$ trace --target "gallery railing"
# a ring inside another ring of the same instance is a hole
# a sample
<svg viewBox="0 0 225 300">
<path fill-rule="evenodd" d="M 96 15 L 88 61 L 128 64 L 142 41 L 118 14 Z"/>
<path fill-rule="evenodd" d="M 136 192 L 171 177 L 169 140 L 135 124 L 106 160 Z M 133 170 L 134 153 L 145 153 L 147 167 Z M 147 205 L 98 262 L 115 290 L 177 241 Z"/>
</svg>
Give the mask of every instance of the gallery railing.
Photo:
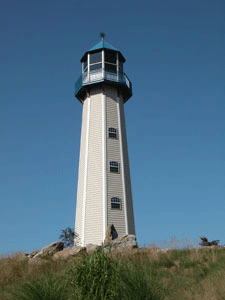
<svg viewBox="0 0 225 300">
<path fill-rule="evenodd" d="M 125 73 L 121 74 L 122 73 L 115 73 L 107 71 L 103 71 L 101 68 L 101 71 L 92 71 L 88 73 L 88 72 L 83 73 L 76 82 L 75 85 L 75 95 L 81 87 L 88 84 L 100 82 L 106 80 L 121 83 L 126 85 L 130 91 L 131 93 L 132 91 L 132 84 L 131 82 Z"/>
</svg>

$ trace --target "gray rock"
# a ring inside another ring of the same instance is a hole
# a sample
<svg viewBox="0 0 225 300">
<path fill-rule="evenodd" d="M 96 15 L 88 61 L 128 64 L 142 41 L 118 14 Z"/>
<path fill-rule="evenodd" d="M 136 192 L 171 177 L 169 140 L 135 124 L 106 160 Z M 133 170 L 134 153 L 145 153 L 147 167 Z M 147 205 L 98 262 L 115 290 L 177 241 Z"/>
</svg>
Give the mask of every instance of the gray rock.
<svg viewBox="0 0 225 300">
<path fill-rule="evenodd" d="M 30 258 L 34 257 L 34 256 L 40 252 L 40 250 L 36 250 L 32 251 L 30 254 L 29 253 L 27 257 Z"/>
<path fill-rule="evenodd" d="M 71 252 L 70 250 L 69 255 L 73 255 L 71 256 L 76 255 L 79 253 L 81 253 L 79 254 L 86 252 L 86 247 L 74 246 L 71 248 Z"/>
<path fill-rule="evenodd" d="M 64 247 L 64 243 L 62 242 L 54 242 L 52 243 L 47 246 L 43 248 L 42 249 L 42 250 L 32 257 L 35 258 L 36 258 L 40 256 L 43 256 L 56 253 L 57 252 L 62 251 Z"/>
<path fill-rule="evenodd" d="M 126 235 L 121 238 L 118 238 L 107 243 L 104 243 L 104 250 L 105 248 L 107 253 L 110 250 L 108 249 L 120 251 L 131 250 L 137 248 L 138 248 L 137 242 L 136 240 L 136 236 L 131 234 L 132 235 Z"/>
<path fill-rule="evenodd" d="M 101 246 L 97 245 L 91 244 L 87 244 L 86 247 L 86 251 L 88 254 L 92 252 Z"/>
</svg>

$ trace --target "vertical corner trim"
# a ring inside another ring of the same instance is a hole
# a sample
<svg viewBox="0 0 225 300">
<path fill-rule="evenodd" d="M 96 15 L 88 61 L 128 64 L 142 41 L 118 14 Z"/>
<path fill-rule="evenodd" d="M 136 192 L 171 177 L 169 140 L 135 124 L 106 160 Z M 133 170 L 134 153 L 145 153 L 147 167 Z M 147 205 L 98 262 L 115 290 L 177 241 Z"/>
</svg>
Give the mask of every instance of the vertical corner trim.
<svg viewBox="0 0 225 300">
<path fill-rule="evenodd" d="M 103 158 L 103 201 L 103 240 L 104 242 L 107 226 L 107 186 L 106 179 L 107 181 L 106 174 L 106 165 L 107 167 L 106 160 L 106 96 L 104 92 L 102 92 L 102 144 L 103 150 L 102 148 Z"/>
<path fill-rule="evenodd" d="M 81 246 L 84 247 L 85 239 L 84 240 L 85 232 L 85 222 L 86 206 L 86 202 L 87 184 L 87 178 L 88 160 L 88 149 L 89 135 L 90 117 L 90 96 L 89 96 L 86 101 L 87 101 L 87 119 L 86 136 L 85 155 L 85 164 L 84 177 L 84 181 L 83 198 L 82 217 L 82 233 L 81 242 Z"/>
<path fill-rule="evenodd" d="M 128 227 L 127 210 L 127 204 L 126 197 L 125 182 L 124 165 L 123 149 L 122 136 L 121 120 L 120 105 L 120 97 L 117 96 L 117 106 L 118 122 L 120 131 L 119 134 L 120 149 L 121 163 L 122 178 L 123 192 L 124 202 L 124 206 L 125 222 L 126 234 L 128 234 Z"/>
</svg>

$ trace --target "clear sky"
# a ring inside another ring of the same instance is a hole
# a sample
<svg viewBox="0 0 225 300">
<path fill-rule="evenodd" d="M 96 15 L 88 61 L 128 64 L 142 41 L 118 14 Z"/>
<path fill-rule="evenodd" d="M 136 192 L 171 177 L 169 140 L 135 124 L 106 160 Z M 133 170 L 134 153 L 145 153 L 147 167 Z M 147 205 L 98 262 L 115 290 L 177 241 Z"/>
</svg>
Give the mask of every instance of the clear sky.
<svg viewBox="0 0 225 300">
<path fill-rule="evenodd" d="M 211 240 L 218 239 L 225 245 L 225 66 L 225 2 L 221 0 L 191 0 L 187 1 L 173 0 L 108 1 L 46 0 L 10 0 L 1 2 L 0 21 L 0 187 L 0 255 L 21 250 L 31 252 L 59 239 L 60 231 L 68 226 L 74 228 L 81 127 L 82 105 L 74 96 L 74 84 L 81 73 L 80 59 L 85 51 L 100 41 L 99 32 L 106 32 L 106 41 L 121 51 L 126 59 L 125 71 L 133 84 L 133 97 L 125 104 L 126 122 L 137 239 L 140 245 L 168 240 L 175 235 L 179 241 L 185 238 L 198 242 L 200 236 L 205 235 Z"/>
</svg>

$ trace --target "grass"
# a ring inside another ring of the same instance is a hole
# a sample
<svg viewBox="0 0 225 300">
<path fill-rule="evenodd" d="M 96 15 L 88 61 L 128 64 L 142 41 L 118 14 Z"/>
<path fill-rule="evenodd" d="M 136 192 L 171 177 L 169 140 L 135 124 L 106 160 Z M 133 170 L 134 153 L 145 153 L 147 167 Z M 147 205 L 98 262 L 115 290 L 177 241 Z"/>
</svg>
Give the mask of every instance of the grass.
<svg viewBox="0 0 225 300">
<path fill-rule="evenodd" d="M 27 281 L 24 282 L 15 289 L 16 290 L 11 291 L 11 295 L 12 299 L 19 300 L 41 300 L 39 299 L 46 300 L 64 300 L 68 299 L 68 293 L 66 288 L 66 284 L 62 279 L 61 277 L 54 274 L 48 273 L 44 274 L 46 275 L 35 276 L 29 277 Z"/>
<path fill-rule="evenodd" d="M 157 247 L 150 247 L 140 248 L 137 252 L 115 253 L 105 254 L 101 247 L 89 255 L 83 255 L 79 257 L 59 258 L 55 260 L 50 256 L 46 258 L 40 258 L 37 263 L 28 263 L 28 259 L 20 253 L 0 259 L 0 300 L 34 300 L 38 299 L 49 300 L 69 300 L 76 299 L 81 300 L 126 299 L 177 300 L 181 299 L 188 300 L 225 300 L 225 247 L 209 248 L 176 249 L 172 247 L 167 251 L 159 251 Z"/>
</svg>

